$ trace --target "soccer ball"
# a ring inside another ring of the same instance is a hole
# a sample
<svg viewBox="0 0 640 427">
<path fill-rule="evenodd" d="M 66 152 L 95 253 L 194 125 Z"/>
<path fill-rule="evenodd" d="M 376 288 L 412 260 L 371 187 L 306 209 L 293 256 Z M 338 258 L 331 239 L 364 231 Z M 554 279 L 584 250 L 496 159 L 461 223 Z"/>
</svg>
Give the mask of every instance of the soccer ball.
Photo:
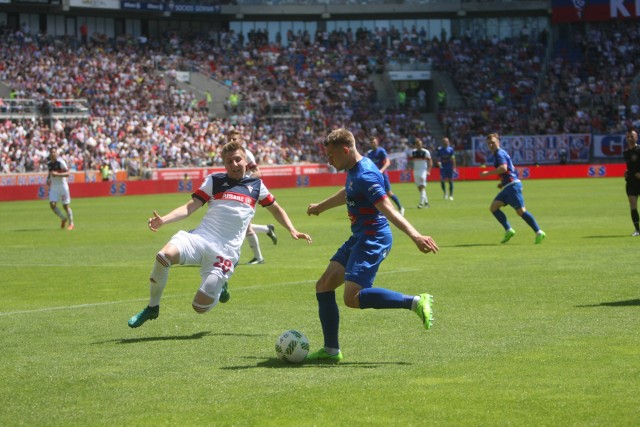
<svg viewBox="0 0 640 427">
<path fill-rule="evenodd" d="M 294 330 L 289 330 L 282 333 L 277 340 L 275 346 L 276 354 L 279 359 L 286 362 L 295 363 L 299 363 L 305 359 L 309 351 L 309 342 L 306 336 L 301 332 Z"/>
</svg>

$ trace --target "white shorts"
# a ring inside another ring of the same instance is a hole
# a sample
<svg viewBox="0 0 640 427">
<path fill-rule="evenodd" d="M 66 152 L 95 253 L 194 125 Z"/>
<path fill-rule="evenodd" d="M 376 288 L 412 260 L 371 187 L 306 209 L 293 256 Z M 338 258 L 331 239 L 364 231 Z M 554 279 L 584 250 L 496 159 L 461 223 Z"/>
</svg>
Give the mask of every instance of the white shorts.
<svg viewBox="0 0 640 427">
<path fill-rule="evenodd" d="M 420 187 L 421 186 L 425 186 L 426 188 L 427 182 L 427 173 L 426 171 L 422 172 L 415 172 L 414 170 L 414 181 L 416 185 L 416 186 Z"/>
<path fill-rule="evenodd" d="M 67 187 L 63 186 L 51 186 L 49 190 L 49 202 L 56 202 L 60 201 L 64 205 L 70 204 L 71 200 L 70 194 L 68 186 Z"/>
<path fill-rule="evenodd" d="M 173 236 L 169 242 L 179 250 L 180 256 L 180 265 L 200 265 L 200 274 L 203 279 L 214 273 L 228 281 L 231 277 L 234 271 L 234 267 L 238 260 L 236 256 L 223 253 L 217 245 L 208 241 L 202 236 L 184 231 L 180 231 Z"/>
</svg>

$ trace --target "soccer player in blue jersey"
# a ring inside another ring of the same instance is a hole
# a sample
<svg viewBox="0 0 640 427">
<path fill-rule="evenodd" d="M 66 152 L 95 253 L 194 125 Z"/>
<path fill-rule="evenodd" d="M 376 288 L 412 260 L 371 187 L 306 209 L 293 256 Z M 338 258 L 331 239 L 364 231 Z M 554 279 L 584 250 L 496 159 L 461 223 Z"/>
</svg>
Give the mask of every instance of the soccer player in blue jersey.
<svg viewBox="0 0 640 427">
<path fill-rule="evenodd" d="M 453 179 L 456 168 L 456 163 L 455 152 L 448 138 L 444 137 L 442 140 L 443 145 L 437 148 L 436 153 L 438 160 L 438 165 L 440 169 L 441 186 L 445 200 L 454 200 L 453 195 L 454 184 Z M 448 182 L 448 194 L 445 186 L 445 182 Z"/>
<path fill-rule="evenodd" d="M 392 236 L 389 221 L 410 237 L 422 253 L 438 252 L 439 248 L 431 237 L 421 235 L 393 206 L 384 187 L 384 180 L 378 168 L 369 158 L 363 156 L 357 151 L 355 138 L 351 132 L 345 129 L 338 129 L 331 132 L 324 141 L 328 162 L 338 170 L 343 170 L 347 173 L 345 187 L 321 202 L 309 204 L 307 211 L 308 215 L 318 215 L 326 210 L 346 204 L 351 225 L 352 235 L 336 252 L 316 285 L 316 294 L 319 310 L 319 315 L 324 337 L 324 347 L 308 355 L 307 359 L 337 362 L 343 359 L 338 337 L 339 323 L 339 311 L 335 296 L 335 290 L 344 283 L 344 302 L 349 308 L 404 309 L 413 310 L 420 318 L 425 328 L 429 329 L 432 324 L 431 295 L 424 293 L 416 296 L 403 294 L 383 288 L 373 288 L 374 279 L 381 263 L 388 255 L 392 245 Z"/>
<path fill-rule="evenodd" d="M 399 199 L 391 190 L 391 186 L 387 170 L 391 163 L 386 150 L 379 146 L 379 140 L 375 136 L 371 141 L 371 149 L 367 153 L 368 158 L 373 161 L 383 175 L 384 183 L 384 187 L 387 194 L 393 201 L 402 215 L 404 216 L 405 211 Z"/>
<path fill-rule="evenodd" d="M 498 175 L 501 181 L 498 186 L 501 190 L 495 198 L 489 209 L 506 231 L 501 243 L 507 243 L 516 233 L 509 223 L 506 216 L 500 209 L 502 207 L 506 205 L 512 206 L 520 217 L 532 228 L 535 233 L 535 243 L 540 244 L 547 235 L 541 230 L 532 214 L 526 210 L 522 190 L 522 184 L 518 177 L 511 159 L 508 153 L 500 147 L 499 135 L 496 133 L 491 133 L 487 135 L 486 140 L 489 150 L 493 153 L 495 170 L 481 171 L 481 176 Z"/>
<path fill-rule="evenodd" d="M 311 244 L 311 237 L 296 230 L 290 220 L 285 210 L 276 202 L 275 198 L 260 179 L 246 176 L 247 164 L 247 156 L 244 148 L 239 141 L 231 141 L 222 148 L 222 157 L 226 173 L 215 173 L 208 176 L 189 201 L 163 216 L 154 211 L 148 222 L 149 229 L 154 232 L 164 225 L 185 219 L 203 206 L 208 206 L 201 222 L 194 230 L 177 232 L 171 239 L 156 255 L 156 260 L 150 276 L 149 290 L 150 294 L 148 306 L 128 320 L 129 327 L 134 328 L 140 327 L 148 320 L 152 320 L 158 318 L 160 300 L 168 279 L 169 272 L 171 265 L 199 265 L 201 280 L 199 288 L 192 301 L 192 307 L 198 313 L 206 313 L 218 304 L 225 283 L 231 278 L 240 257 L 240 250 L 248 227 L 255 214 L 256 204 L 266 208 L 283 227 L 288 230 L 293 239 L 303 239 Z"/>
</svg>

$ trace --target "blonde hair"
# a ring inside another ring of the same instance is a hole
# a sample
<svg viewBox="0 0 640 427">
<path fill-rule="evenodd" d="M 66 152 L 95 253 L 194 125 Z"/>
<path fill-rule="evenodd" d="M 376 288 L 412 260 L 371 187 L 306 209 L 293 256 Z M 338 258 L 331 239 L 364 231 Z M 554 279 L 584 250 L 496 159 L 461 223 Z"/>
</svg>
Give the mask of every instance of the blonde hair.
<svg viewBox="0 0 640 427">
<path fill-rule="evenodd" d="M 324 142 L 324 146 L 333 145 L 339 145 L 344 146 L 355 147 L 356 144 L 354 135 L 349 131 L 343 128 L 341 128 L 333 131 L 325 138 Z"/>
<path fill-rule="evenodd" d="M 499 143 L 499 134 L 497 133 L 488 133 L 486 137 L 487 140 L 496 139 Z"/>
</svg>

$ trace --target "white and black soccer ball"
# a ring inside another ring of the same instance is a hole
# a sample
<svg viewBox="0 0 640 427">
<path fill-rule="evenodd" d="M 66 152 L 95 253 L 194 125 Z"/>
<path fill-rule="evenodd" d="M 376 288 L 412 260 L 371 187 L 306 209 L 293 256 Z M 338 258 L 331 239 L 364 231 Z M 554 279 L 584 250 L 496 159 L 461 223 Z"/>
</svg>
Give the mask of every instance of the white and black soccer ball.
<svg viewBox="0 0 640 427">
<path fill-rule="evenodd" d="M 276 356 L 283 361 L 293 363 L 299 363 L 303 361 L 309 352 L 309 342 L 306 336 L 302 333 L 296 330 L 287 330 L 279 336 L 275 344 Z"/>
</svg>

